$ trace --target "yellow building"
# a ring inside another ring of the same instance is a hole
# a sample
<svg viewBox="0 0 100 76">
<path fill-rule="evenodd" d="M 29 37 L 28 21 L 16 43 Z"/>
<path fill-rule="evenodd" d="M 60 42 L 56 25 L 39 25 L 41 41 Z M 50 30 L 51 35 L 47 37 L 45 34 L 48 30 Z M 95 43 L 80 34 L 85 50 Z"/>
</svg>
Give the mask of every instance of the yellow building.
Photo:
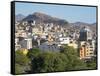
<svg viewBox="0 0 100 76">
<path fill-rule="evenodd" d="M 27 55 L 28 51 L 28 49 L 25 49 L 23 48 L 19 50 L 25 55 Z"/>
</svg>

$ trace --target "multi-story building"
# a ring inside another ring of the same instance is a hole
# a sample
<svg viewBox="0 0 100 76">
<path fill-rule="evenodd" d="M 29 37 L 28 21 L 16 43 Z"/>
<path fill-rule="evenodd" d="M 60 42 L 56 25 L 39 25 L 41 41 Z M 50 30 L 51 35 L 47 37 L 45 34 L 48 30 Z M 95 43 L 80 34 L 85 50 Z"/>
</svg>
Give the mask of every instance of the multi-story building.
<svg viewBox="0 0 100 76">
<path fill-rule="evenodd" d="M 17 38 L 15 38 L 15 51 L 20 49 L 21 47 L 21 45 L 19 43 L 18 45 L 19 39 Z"/>
<path fill-rule="evenodd" d="M 83 27 L 80 31 L 79 42 L 79 51 L 80 59 L 92 59 L 90 58 L 94 57 L 95 45 L 95 43 L 92 38 L 92 34 L 90 30 L 84 27 L 84 29 Z"/>
<path fill-rule="evenodd" d="M 68 37 L 60 37 L 59 40 L 60 44 L 69 44 L 70 42 L 70 38 Z"/>
<path fill-rule="evenodd" d="M 26 38 L 21 41 L 20 42 L 21 48 L 30 49 L 32 48 L 32 38 Z"/>
<path fill-rule="evenodd" d="M 85 27 L 84 27 L 80 30 L 80 34 L 79 39 L 81 41 L 87 41 L 91 39 L 92 39 L 92 33 L 90 29 Z"/>
</svg>

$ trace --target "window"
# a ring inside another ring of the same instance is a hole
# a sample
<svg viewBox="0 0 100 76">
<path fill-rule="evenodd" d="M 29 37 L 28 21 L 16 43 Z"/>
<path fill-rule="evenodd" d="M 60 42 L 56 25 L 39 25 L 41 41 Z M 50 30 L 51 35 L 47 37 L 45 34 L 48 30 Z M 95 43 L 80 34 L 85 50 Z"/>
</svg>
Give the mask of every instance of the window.
<svg viewBox="0 0 100 76">
<path fill-rule="evenodd" d="M 72 41 L 69 42 L 72 43 Z"/>
<path fill-rule="evenodd" d="M 92 46 L 89 48 L 94 48 Z"/>
<path fill-rule="evenodd" d="M 92 43 L 89 44 L 92 45 Z"/>
<path fill-rule="evenodd" d="M 94 54 L 92 53 L 91 53 L 89 54 Z"/>
</svg>

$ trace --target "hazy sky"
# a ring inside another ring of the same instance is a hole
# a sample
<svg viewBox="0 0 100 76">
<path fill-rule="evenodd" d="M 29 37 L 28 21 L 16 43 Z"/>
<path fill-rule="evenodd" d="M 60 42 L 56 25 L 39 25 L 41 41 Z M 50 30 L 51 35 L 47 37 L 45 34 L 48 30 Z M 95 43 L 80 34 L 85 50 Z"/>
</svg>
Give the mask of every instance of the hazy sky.
<svg viewBox="0 0 100 76">
<path fill-rule="evenodd" d="M 15 14 L 17 15 L 18 14 L 22 14 L 26 16 L 30 14 L 33 14 L 35 12 L 42 12 L 52 16 L 67 20 L 68 21 L 72 23 L 73 22 L 79 22 L 79 21 L 88 23 L 92 23 L 96 22 L 96 7 L 88 7 L 84 6 L 86 7 L 82 6 L 78 6 L 64 5 L 58 5 L 44 4 L 29 3 L 26 3 L 16 2 L 15 7 Z"/>
</svg>

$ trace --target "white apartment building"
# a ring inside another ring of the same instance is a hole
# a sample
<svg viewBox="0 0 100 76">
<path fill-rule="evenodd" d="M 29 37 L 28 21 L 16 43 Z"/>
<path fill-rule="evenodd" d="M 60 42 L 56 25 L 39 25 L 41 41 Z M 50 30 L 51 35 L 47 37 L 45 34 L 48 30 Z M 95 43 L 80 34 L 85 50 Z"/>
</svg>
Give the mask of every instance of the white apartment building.
<svg viewBox="0 0 100 76">
<path fill-rule="evenodd" d="M 21 47 L 21 45 L 19 43 L 18 45 L 19 39 L 17 38 L 15 38 L 15 51 L 20 49 Z"/>
<path fill-rule="evenodd" d="M 60 37 L 59 40 L 60 44 L 69 44 L 70 42 L 70 38 L 68 37 Z"/>
</svg>

